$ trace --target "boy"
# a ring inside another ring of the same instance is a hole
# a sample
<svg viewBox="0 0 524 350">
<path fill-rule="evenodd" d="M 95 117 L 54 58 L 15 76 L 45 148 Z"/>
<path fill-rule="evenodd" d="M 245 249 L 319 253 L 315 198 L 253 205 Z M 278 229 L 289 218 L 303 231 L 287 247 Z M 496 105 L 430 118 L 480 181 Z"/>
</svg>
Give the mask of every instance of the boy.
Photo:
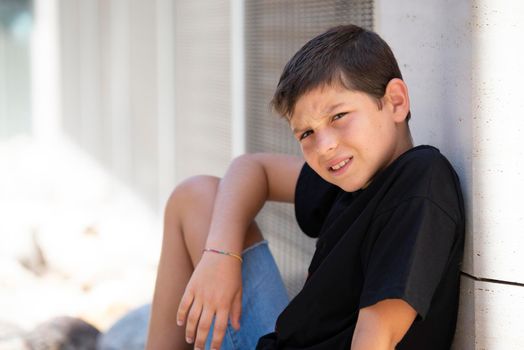
<svg viewBox="0 0 524 350">
<path fill-rule="evenodd" d="M 286 65 L 273 100 L 274 108 L 288 120 L 294 136 L 300 144 L 305 161 L 291 156 L 263 154 L 246 155 L 235 159 L 222 180 L 206 177 L 194 178 L 176 188 L 167 205 L 164 238 L 148 339 L 148 349 L 187 349 L 184 338 L 197 349 L 209 348 L 220 349 L 262 349 L 449 349 L 454 333 L 458 301 L 459 271 L 464 239 L 464 211 L 458 178 L 447 160 L 432 146 L 413 146 L 408 124 L 410 109 L 407 89 L 390 48 L 377 34 L 349 25 L 333 28 L 308 42 Z M 284 288 L 266 244 L 253 219 L 266 200 L 294 202 L 298 224 L 306 234 L 318 238 L 316 250 L 308 270 L 308 278 L 301 292 L 287 305 Z M 175 322 L 186 327 L 174 327 Z"/>
</svg>

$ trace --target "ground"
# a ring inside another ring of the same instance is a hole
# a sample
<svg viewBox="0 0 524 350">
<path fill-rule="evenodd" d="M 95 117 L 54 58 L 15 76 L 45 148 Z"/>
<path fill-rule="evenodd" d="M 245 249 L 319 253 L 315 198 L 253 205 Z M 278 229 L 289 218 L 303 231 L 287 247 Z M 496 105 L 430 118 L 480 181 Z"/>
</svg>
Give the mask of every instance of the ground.
<svg viewBox="0 0 524 350">
<path fill-rule="evenodd" d="M 38 142 L 28 137 L 17 137 L 0 143 L 0 311 L 0 324 L 8 324 L 28 330 L 51 317 L 65 315 L 82 318 L 103 331 L 128 310 L 150 301 L 153 290 L 161 238 L 161 221 L 158 215 L 133 192 L 103 169 L 92 159 L 76 147 L 64 141 L 57 141 L 52 144 Z"/>
</svg>

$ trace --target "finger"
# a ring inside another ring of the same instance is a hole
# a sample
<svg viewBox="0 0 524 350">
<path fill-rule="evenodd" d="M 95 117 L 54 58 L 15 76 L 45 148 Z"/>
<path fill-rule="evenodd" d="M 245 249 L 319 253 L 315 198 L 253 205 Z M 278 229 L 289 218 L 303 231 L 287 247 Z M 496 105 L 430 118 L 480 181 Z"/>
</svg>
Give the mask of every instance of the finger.
<svg viewBox="0 0 524 350">
<path fill-rule="evenodd" d="M 208 308 L 205 308 L 202 313 L 198 325 L 197 332 L 195 342 L 195 348 L 200 350 L 204 349 L 207 338 L 212 322 L 214 314 L 214 311 Z"/>
<path fill-rule="evenodd" d="M 186 289 L 179 305 L 179 307 L 177 313 L 177 325 L 182 326 L 185 322 L 189 308 L 190 308 L 193 302 L 194 297 L 193 293 L 190 292 Z"/>
<path fill-rule="evenodd" d="M 215 321 L 212 340 L 211 345 L 211 350 L 218 350 L 220 347 L 226 331 L 227 327 L 228 315 L 228 311 L 218 311 L 215 317 Z"/>
<path fill-rule="evenodd" d="M 239 291 L 235 296 L 235 297 L 232 304 L 230 317 L 232 326 L 236 329 L 234 330 L 239 330 L 240 328 L 240 323 L 242 308 L 242 291 Z"/>
<path fill-rule="evenodd" d="M 186 327 L 186 342 L 190 344 L 194 342 L 196 328 L 198 324 L 202 311 L 202 304 L 196 300 L 195 301 L 190 310 L 187 318 Z"/>
</svg>

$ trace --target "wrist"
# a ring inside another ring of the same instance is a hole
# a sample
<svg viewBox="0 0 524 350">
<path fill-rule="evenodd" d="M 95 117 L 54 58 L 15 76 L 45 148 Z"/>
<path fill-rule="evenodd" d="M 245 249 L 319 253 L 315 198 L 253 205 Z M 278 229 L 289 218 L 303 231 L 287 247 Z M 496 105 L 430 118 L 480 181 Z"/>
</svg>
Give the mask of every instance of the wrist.
<svg viewBox="0 0 524 350">
<path fill-rule="evenodd" d="M 230 252 L 241 256 L 241 252 L 243 251 L 243 241 L 246 239 L 242 236 L 238 236 L 234 235 L 232 230 L 228 231 L 228 234 L 216 234 L 217 231 L 212 231 L 210 230 L 208 238 L 204 246 L 206 248 L 214 249 L 227 252 Z"/>
<path fill-rule="evenodd" d="M 233 258 L 237 260 L 241 263 L 243 262 L 241 255 L 233 252 L 223 250 L 212 248 L 204 248 L 202 251 L 203 255 L 205 253 L 209 253 L 222 255 Z"/>
</svg>

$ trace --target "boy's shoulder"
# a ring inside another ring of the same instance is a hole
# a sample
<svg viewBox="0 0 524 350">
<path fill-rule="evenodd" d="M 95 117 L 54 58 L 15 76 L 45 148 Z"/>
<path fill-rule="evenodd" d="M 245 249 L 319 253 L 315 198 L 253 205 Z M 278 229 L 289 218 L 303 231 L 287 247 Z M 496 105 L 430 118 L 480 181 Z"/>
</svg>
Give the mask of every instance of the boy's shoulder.
<svg viewBox="0 0 524 350">
<path fill-rule="evenodd" d="M 407 151 L 396 159 L 392 165 L 389 177 L 398 177 L 418 183 L 419 182 L 430 181 L 435 177 L 443 176 L 454 182 L 456 174 L 450 162 L 436 147 L 428 145 L 422 145 L 413 148 Z"/>
<path fill-rule="evenodd" d="M 423 169 L 436 164 L 442 166 L 446 160 L 445 156 L 441 154 L 440 150 L 434 146 L 428 145 L 421 145 L 412 148 L 404 153 L 397 158 L 396 162 L 399 162 L 402 166 L 406 166 L 419 168 Z"/>
<path fill-rule="evenodd" d="M 382 198 L 383 206 L 390 208 L 397 206 L 401 203 L 416 198 L 423 198 L 451 212 L 453 217 L 457 219 L 460 215 L 461 209 L 462 198 L 459 179 L 453 167 L 446 157 L 435 147 L 427 145 L 421 145 L 413 148 L 403 154 L 393 162 L 388 170 L 383 174 L 382 185 L 383 196 Z"/>
</svg>

